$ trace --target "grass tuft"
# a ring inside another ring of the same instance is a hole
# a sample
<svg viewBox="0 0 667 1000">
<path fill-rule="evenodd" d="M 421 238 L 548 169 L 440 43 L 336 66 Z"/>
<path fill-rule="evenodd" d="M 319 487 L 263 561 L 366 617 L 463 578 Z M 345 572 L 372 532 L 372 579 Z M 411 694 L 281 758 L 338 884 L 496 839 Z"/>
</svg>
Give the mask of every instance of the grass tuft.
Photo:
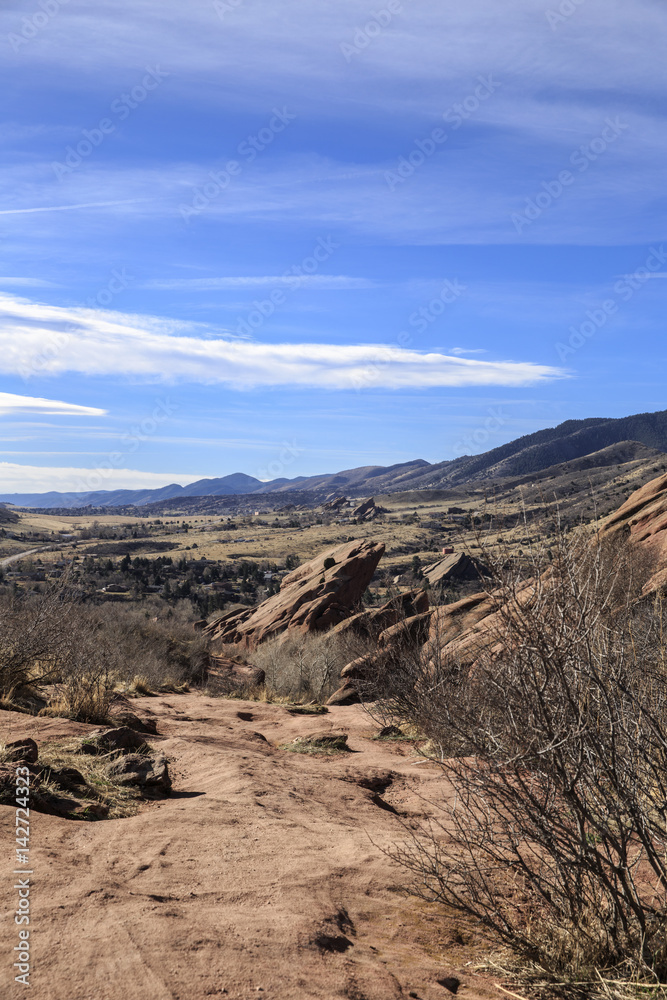
<svg viewBox="0 0 667 1000">
<path fill-rule="evenodd" d="M 288 743 L 280 745 L 281 749 L 296 753 L 318 755 L 333 755 L 347 752 L 351 752 L 347 744 L 347 735 L 343 733 L 319 733 L 299 737 Z"/>
</svg>

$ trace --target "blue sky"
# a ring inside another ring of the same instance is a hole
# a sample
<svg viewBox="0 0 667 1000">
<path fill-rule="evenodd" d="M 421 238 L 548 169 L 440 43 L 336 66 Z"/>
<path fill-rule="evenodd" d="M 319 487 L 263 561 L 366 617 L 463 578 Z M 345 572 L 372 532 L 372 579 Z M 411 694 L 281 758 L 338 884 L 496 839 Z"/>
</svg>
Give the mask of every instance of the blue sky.
<svg viewBox="0 0 667 1000">
<path fill-rule="evenodd" d="M 131 0 L 33 0 L 5 5 L 0 15 L 1 70 L 0 181 L 0 492 L 155 486 L 241 471 L 267 480 L 421 458 L 434 462 L 477 452 L 569 418 L 621 415 L 664 408 L 664 305 L 667 271 L 664 102 L 667 17 L 662 0 L 505 0 L 379 0 L 375 5 L 357 0 Z"/>
</svg>

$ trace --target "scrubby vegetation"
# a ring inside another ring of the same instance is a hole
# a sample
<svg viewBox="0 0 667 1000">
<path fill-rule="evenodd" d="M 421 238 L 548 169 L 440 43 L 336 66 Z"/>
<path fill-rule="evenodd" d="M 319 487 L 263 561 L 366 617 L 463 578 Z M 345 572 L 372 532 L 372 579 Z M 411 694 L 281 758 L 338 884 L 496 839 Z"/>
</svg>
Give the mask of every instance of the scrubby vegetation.
<svg viewBox="0 0 667 1000">
<path fill-rule="evenodd" d="M 350 635 L 340 636 L 331 636 L 325 633 L 298 634 L 281 636 L 260 646 L 252 655 L 252 663 L 265 671 L 266 685 L 269 695 L 295 700 L 323 702 L 341 685 L 340 674 L 343 667 L 357 657 L 368 651 L 373 644 L 373 640 Z"/>
<path fill-rule="evenodd" d="M 150 607 L 84 604 L 68 583 L 60 583 L 40 593 L 19 592 L 0 597 L 0 695 L 4 707 L 20 707 L 65 715 L 82 721 L 99 722 L 106 719 L 113 691 L 119 685 L 129 686 L 138 679 L 147 689 L 179 684 L 203 677 L 207 656 L 204 642 L 192 629 L 178 605 L 167 619 L 154 616 Z"/>
<path fill-rule="evenodd" d="M 559 536 L 555 549 L 533 548 L 528 580 L 512 558 L 484 557 L 494 571 L 495 616 L 475 651 L 464 662 L 443 653 L 437 639 L 424 649 L 405 646 L 396 670 L 378 679 L 382 720 L 413 724 L 429 737 L 454 787 L 441 821 L 416 833 L 392 855 L 414 878 L 409 890 L 483 925 L 534 969 L 533 983 L 560 984 L 561 996 L 635 996 L 629 982 L 666 983 L 667 975 L 667 669 L 662 598 L 640 598 L 648 567 L 637 557 L 581 533 Z"/>
</svg>

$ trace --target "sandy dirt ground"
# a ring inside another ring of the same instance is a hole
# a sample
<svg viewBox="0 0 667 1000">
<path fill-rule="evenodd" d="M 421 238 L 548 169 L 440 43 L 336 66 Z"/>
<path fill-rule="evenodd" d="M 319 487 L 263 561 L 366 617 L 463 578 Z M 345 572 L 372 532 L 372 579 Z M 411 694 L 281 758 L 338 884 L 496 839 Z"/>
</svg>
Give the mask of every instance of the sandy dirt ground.
<svg viewBox="0 0 667 1000">
<path fill-rule="evenodd" d="M 446 780 L 434 763 L 417 763 L 410 745 L 370 740 L 377 728 L 360 706 L 335 708 L 320 718 L 290 715 L 284 706 L 212 698 L 195 693 L 133 700 L 133 710 L 156 718 L 160 735 L 149 740 L 168 757 L 175 790 L 170 797 L 144 804 L 134 817 L 96 822 L 74 821 L 36 813 L 31 814 L 31 939 L 33 957 L 30 988 L 13 983 L 12 950 L 18 939 L 14 919 L 14 808 L 0 805 L 0 841 L 4 881 L 0 949 L 0 996 L 44 1000 L 200 1000 L 211 997 L 322 1000 L 392 1000 L 404 997 L 444 1000 L 454 994 L 437 980 L 453 977 L 461 981 L 457 996 L 472 1000 L 501 996 L 491 979 L 475 968 L 484 952 L 466 929 L 399 890 L 404 878 L 381 851 L 408 836 L 402 823 L 414 824 L 430 810 L 424 801 L 446 794 Z M 0 740 L 31 736 L 39 743 L 89 731 L 92 727 L 61 720 L 0 712 Z M 334 757 L 294 754 L 278 745 L 315 730 L 346 731 L 352 752 Z M 388 787 L 380 794 L 365 786 L 377 779 Z"/>
</svg>

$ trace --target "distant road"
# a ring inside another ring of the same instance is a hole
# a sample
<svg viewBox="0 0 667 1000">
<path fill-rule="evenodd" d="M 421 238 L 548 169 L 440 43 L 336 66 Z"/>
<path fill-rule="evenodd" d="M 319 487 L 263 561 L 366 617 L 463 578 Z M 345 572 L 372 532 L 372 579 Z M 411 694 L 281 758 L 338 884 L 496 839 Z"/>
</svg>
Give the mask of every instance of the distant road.
<svg viewBox="0 0 667 1000">
<path fill-rule="evenodd" d="M 35 553 L 52 550 L 52 546 L 49 545 L 24 551 L 0 560 L 0 568 L 4 568 L 9 565 Z"/>
</svg>

